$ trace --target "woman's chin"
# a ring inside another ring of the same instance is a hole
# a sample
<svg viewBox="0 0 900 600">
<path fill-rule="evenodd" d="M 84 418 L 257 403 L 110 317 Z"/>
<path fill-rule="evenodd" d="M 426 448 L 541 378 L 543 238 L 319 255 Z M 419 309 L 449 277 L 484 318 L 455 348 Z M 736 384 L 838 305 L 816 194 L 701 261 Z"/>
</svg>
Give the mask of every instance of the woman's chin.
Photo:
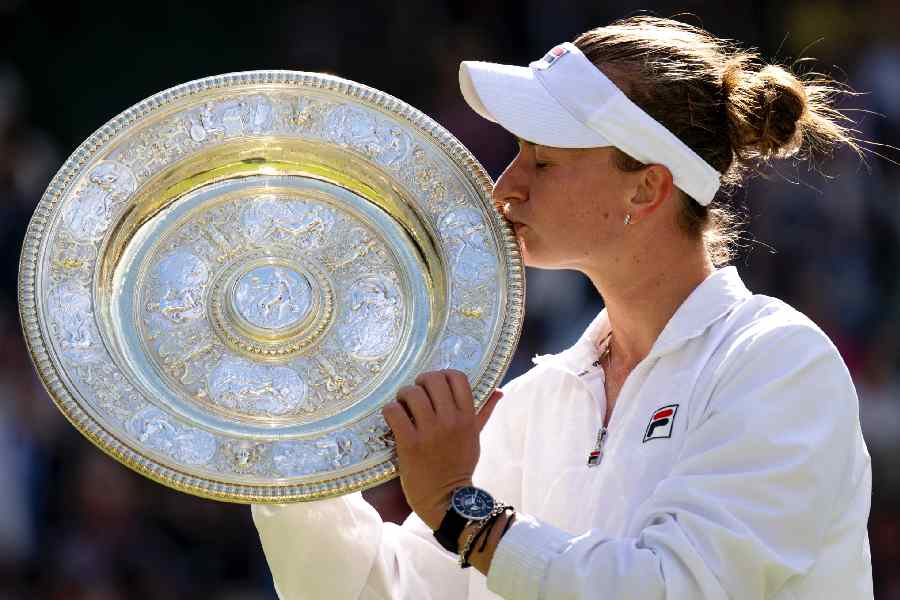
<svg viewBox="0 0 900 600">
<path fill-rule="evenodd" d="M 530 268 L 552 270 L 570 268 L 562 264 L 558 260 L 554 260 L 554 257 L 541 255 L 532 248 L 531 252 L 526 244 L 520 244 L 521 253 L 524 266 Z"/>
<path fill-rule="evenodd" d="M 537 268 L 541 268 L 542 264 L 528 249 L 526 245 L 520 241 L 520 250 L 524 266 L 529 267 Z"/>
<path fill-rule="evenodd" d="M 536 268 L 552 268 L 552 266 L 546 264 L 547 260 L 541 260 L 539 253 L 535 251 L 535 242 L 532 238 L 530 245 L 528 240 L 533 237 L 530 235 L 531 229 L 526 225 L 516 224 L 515 228 L 516 238 L 522 258 L 524 266 Z"/>
</svg>

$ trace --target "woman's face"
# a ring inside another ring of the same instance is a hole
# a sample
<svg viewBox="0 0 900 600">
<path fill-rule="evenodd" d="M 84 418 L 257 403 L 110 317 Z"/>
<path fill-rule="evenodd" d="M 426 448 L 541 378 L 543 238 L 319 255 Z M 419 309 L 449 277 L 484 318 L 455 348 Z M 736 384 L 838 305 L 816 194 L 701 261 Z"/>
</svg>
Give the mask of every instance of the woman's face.
<svg viewBox="0 0 900 600">
<path fill-rule="evenodd" d="M 496 183 L 493 196 L 495 207 L 513 223 L 526 265 L 543 268 L 568 268 L 586 272 L 602 263 L 615 239 L 623 234 L 627 200 L 634 195 L 642 176 L 641 172 L 622 172 L 613 164 L 614 148 L 565 149 L 542 146 L 519 140 L 519 152 Z"/>
</svg>

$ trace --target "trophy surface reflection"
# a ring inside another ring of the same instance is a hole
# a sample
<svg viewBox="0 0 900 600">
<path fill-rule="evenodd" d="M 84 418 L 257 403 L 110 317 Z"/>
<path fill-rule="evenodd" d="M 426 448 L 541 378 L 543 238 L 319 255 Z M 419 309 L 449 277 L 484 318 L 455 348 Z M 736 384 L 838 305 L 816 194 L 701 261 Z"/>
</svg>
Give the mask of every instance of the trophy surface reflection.
<svg viewBox="0 0 900 600">
<path fill-rule="evenodd" d="M 161 92 L 113 118 L 75 151 L 50 184 L 28 228 L 20 268 L 19 293 L 23 328 L 37 371 L 60 410 L 83 435 L 124 464 L 165 485 L 203 497 L 236 502 L 294 502 L 339 495 L 375 486 L 398 474 L 391 434 L 379 409 L 422 371 L 452 367 L 468 374 L 479 407 L 506 373 L 523 319 L 523 266 L 512 230 L 490 205 L 491 181 L 471 154 L 438 124 L 406 104 L 377 90 L 329 75 L 287 71 L 256 71 L 205 78 Z"/>
</svg>

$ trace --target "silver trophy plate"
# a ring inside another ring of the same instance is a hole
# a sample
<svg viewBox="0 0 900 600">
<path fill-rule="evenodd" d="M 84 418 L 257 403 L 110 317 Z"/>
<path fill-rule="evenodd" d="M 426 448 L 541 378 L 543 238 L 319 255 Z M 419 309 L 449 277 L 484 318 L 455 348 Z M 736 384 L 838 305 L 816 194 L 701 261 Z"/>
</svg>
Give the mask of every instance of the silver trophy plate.
<svg viewBox="0 0 900 600">
<path fill-rule="evenodd" d="M 491 206 L 491 180 L 470 153 L 438 124 L 406 104 L 377 90 L 332 76 L 290 71 L 256 71 L 205 78 L 161 92 L 115 117 L 81 145 L 52 180 L 29 225 L 20 266 L 20 309 L 24 332 L 38 373 L 60 410 L 83 435 L 119 461 L 154 480 L 187 493 L 219 500 L 249 503 L 306 501 L 371 488 L 399 474 L 392 436 L 380 409 L 421 372 L 449 367 L 467 373 L 479 408 L 508 368 L 523 319 L 523 266 L 513 231 Z"/>
</svg>

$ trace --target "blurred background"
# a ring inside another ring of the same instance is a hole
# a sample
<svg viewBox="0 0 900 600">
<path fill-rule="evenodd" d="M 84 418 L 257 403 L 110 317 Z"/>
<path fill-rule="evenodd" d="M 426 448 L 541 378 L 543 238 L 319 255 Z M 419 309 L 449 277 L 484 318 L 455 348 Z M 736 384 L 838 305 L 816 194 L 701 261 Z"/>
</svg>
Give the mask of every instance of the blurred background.
<svg viewBox="0 0 900 600">
<path fill-rule="evenodd" d="M 233 71 L 272 68 L 331 72 L 381 89 L 422 109 L 457 136 L 496 178 L 514 154 L 514 139 L 468 110 L 457 89 L 457 67 L 463 58 L 527 64 L 556 43 L 642 9 L 662 17 L 691 12 L 679 18 L 760 49 L 767 59 L 785 63 L 804 55 L 818 58 L 816 68 L 866 94 L 844 103 L 864 139 L 900 147 L 900 2 L 884 1 L 786 0 L 741 3 L 677 1 L 480 0 L 469 2 L 395 0 L 326 2 L 190 3 L 159 0 L 153 4 L 0 0 L 0 461 L 0 598 L 90 600 L 211 598 L 218 600 L 274 599 L 270 577 L 247 507 L 199 500 L 148 481 L 105 456 L 65 421 L 41 387 L 23 345 L 16 307 L 17 262 L 27 223 L 47 184 L 69 154 L 106 120 L 154 93 L 195 78 Z M 784 299 L 814 319 L 834 340 L 852 372 L 859 393 L 862 424 L 875 469 L 870 529 L 877 598 L 900 599 L 900 356 L 900 209 L 900 167 L 870 155 L 867 166 L 851 153 L 842 152 L 815 168 L 785 162 L 749 182 L 737 196 L 752 218 L 747 247 L 735 263 L 751 290 Z M 526 370 L 534 353 L 558 352 L 573 343 L 603 305 L 588 282 L 576 273 L 529 270 L 525 333 L 506 380 Z M 397 480 L 365 493 L 386 519 L 401 523 L 407 511 Z"/>
</svg>

